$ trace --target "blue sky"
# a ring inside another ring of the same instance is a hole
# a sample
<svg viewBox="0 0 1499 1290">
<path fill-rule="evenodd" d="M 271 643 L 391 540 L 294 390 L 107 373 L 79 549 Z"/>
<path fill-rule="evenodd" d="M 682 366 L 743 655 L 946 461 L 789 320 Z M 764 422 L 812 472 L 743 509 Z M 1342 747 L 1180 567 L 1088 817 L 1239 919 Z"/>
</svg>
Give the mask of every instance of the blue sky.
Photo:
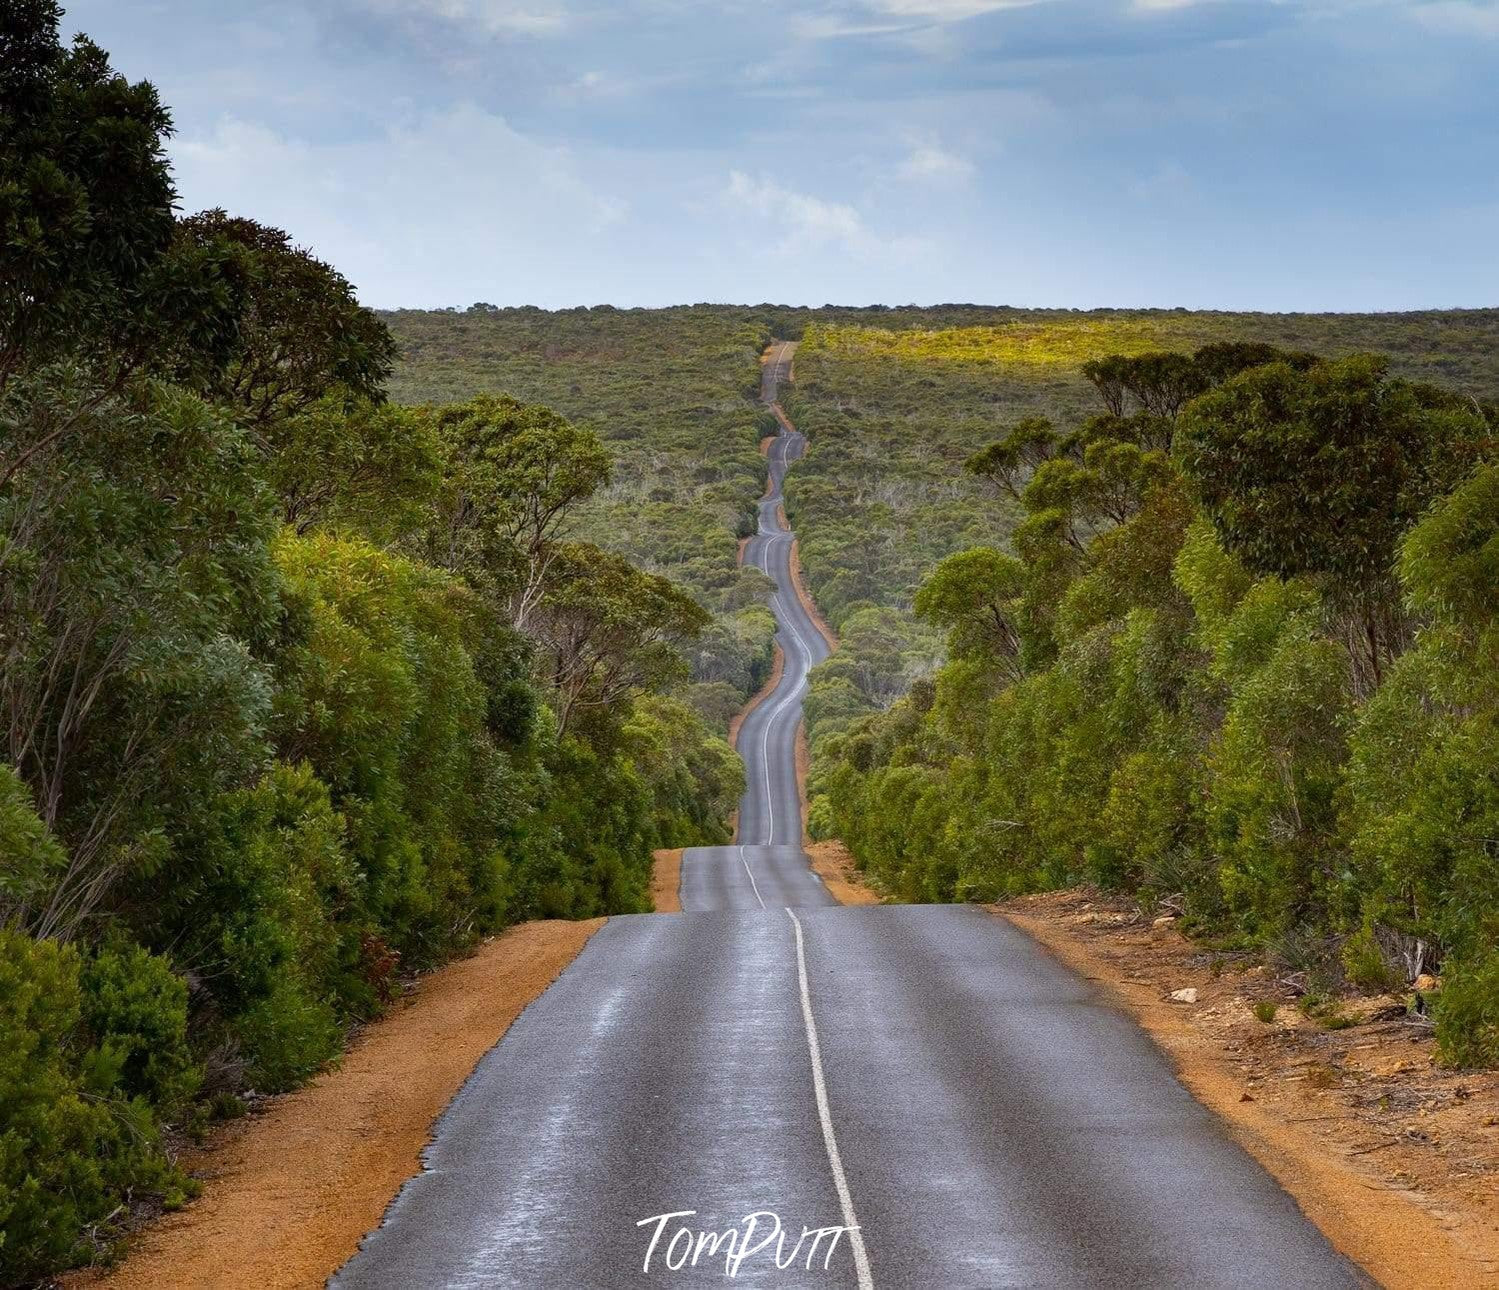
<svg viewBox="0 0 1499 1290">
<path fill-rule="evenodd" d="M 67 7 L 65 28 L 89 32 L 129 76 L 153 79 L 175 112 L 174 163 L 185 209 L 219 205 L 283 227 L 345 271 L 370 305 L 581 304 L 655 305 L 703 300 L 865 303 L 965 301 L 1088 308 L 1107 305 L 1330 310 L 1499 305 L 1499 0 L 802 0 L 776 5 L 695 0 L 82 0 Z"/>
</svg>

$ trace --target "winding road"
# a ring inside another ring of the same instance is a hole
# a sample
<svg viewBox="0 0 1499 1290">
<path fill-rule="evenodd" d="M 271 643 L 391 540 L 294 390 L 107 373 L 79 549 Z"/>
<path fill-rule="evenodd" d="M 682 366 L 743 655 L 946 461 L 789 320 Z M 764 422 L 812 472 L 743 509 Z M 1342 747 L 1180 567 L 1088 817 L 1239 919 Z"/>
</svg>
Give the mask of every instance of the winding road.
<svg viewBox="0 0 1499 1290">
<path fill-rule="evenodd" d="M 779 628 L 776 640 L 785 661 L 777 687 L 745 716 L 736 743 L 746 767 L 746 789 L 740 803 L 736 847 L 688 849 L 683 858 L 680 898 L 683 911 L 735 909 L 749 911 L 836 904 L 809 867 L 801 848 L 802 824 L 795 755 L 808 672 L 829 654 L 829 646 L 797 594 L 792 572 L 793 533 L 782 526 L 783 481 L 789 465 L 803 454 L 806 439 L 785 420 L 776 401 L 779 384 L 789 379 L 795 343 L 776 342 L 763 365 L 761 400 L 780 414 L 782 430 L 768 448 L 768 487 L 759 504 L 758 532 L 747 543 L 743 559 L 769 574 L 777 587 L 770 603 Z"/>
<path fill-rule="evenodd" d="M 736 1282 L 747 1286 L 987 1290 L 1002 1287 L 1150 1287 L 1328 1290 L 1369 1284 L 1300 1213 L 1292 1200 L 1179 1085 L 1162 1054 L 1131 1021 L 1009 924 L 972 906 L 837 906 L 804 857 L 793 751 L 807 671 L 828 649 L 791 586 L 790 536 L 778 523 L 781 477 L 805 446 L 785 422 L 770 451 L 771 485 L 746 556 L 772 575 L 785 666 L 778 685 L 744 721 L 738 742 L 748 770 L 738 843 L 684 854 L 680 913 L 612 918 L 487 1055 L 436 1126 L 423 1173 L 410 1181 L 332 1284 L 339 1287 L 505 1287 L 583 1290 Z M 763 396 L 769 404 L 788 375 L 793 346 L 782 343 L 767 358 Z"/>
</svg>

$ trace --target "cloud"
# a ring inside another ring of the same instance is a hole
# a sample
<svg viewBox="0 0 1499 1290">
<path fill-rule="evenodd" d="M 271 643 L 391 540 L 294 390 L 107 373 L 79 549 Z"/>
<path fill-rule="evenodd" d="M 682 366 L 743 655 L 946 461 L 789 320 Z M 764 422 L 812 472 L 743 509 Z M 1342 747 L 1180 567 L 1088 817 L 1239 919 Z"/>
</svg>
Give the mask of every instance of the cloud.
<svg viewBox="0 0 1499 1290">
<path fill-rule="evenodd" d="M 1499 3 L 1482 0 L 1437 0 L 1436 3 L 1419 4 L 1411 10 L 1412 16 L 1420 25 L 1440 34 L 1489 38 L 1499 37 Z"/>
<path fill-rule="evenodd" d="M 734 169 L 723 197 L 732 210 L 751 212 L 763 221 L 772 221 L 784 230 L 784 237 L 804 249 L 836 248 L 861 258 L 905 257 L 926 248 L 922 240 L 911 237 L 882 238 L 870 230 L 858 210 L 847 203 L 826 200 L 791 190 L 766 177 L 753 177 Z"/>
<path fill-rule="evenodd" d="M 876 20 L 853 20 L 830 13 L 793 15 L 789 19 L 789 30 L 794 38 L 809 40 L 820 40 L 853 37 L 886 35 L 907 30 L 907 24 L 899 22 L 883 22 Z"/>
<path fill-rule="evenodd" d="M 869 7 L 878 11 L 902 17 L 927 19 L 939 22 L 956 22 L 991 12 L 1007 9 L 1029 7 L 1044 0 L 865 0 Z"/>
<path fill-rule="evenodd" d="M 370 304 L 466 301 L 508 285 L 515 297 L 537 296 L 614 254 L 614 236 L 630 212 L 626 202 L 601 188 L 591 167 L 565 148 L 542 144 L 515 130 L 506 120 L 472 105 L 459 105 L 356 140 L 313 140 L 295 137 L 243 120 L 223 119 L 206 133 L 179 137 L 171 151 L 186 210 L 215 205 L 290 230 L 298 242 L 331 259 L 358 285 L 377 284 L 361 296 Z"/>
<path fill-rule="evenodd" d="M 967 159 L 945 149 L 933 142 L 915 143 L 897 171 L 899 177 L 910 182 L 927 183 L 939 182 L 964 183 L 976 173 L 975 165 Z"/>
<path fill-rule="evenodd" d="M 510 34 L 545 35 L 560 31 L 568 24 L 569 14 L 562 0 L 356 0 L 358 7 L 378 17 L 410 19 L 429 19 L 470 29 L 491 36 Z"/>
<path fill-rule="evenodd" d="M 804 240 L 815 243 L 840 242 L 852 249 L 863 249 L 872 239 L 858 212 L 851 205 L 827 201 L 787 189 L 766 178 L 753 178 L 736 170 L 731 172 L 726 196 L 735 204 L 765 217 L 783 219 Z"/>
</svg>

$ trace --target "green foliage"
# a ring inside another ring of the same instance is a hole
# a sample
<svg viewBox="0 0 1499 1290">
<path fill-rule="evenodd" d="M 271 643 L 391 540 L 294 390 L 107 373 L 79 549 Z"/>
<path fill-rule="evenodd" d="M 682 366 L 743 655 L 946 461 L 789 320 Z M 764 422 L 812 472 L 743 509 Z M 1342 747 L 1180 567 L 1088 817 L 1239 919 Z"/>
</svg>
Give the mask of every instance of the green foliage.
<svg viewBox="0 0 1499 1290">
<path fill-rule="evenodd" d="M 6 923 L 19 921 L 22 911 L 31 908 L 54 883 L 67 864 L 67 854 L 37 815 L 31 791 L 11 766 L 0 763 L 0 841 L 4 842 L 0 855 L 0 905 L 6 912 Z"/>
<path fill-rule="evenodd" d="M 1400 549 L 1399 574 L 1412 608 L 1438 621 L 1473 631 L 1487 630 L 1499 616 L 1499 522 L 1499 465 L 1483 466 L 1407 535 Z"/>
<path fill-rule="evenodd" d="M 1342 949 L 1342 963 L 1349 980 L 1361 989 L 1378 992 L 1393 990 L 1403 985 L 1404 981 L 1388 964 L 1371 927 L 1366 926 L 1347 938 Z"/>
<path fill-rule="evenodd" d="M 52 868 L 53 881 L 3 911 L 5 920 L 43 935 L 72 935 L 126 882 L 163 863 L 174 831 L 216 793 L 254 774 L 262 761 L 272 682 L 261 657 L 270 647 L 279 611 L 278 580 L 270 558 L 271 498 L 252 470 L 253 455 L 241 432 L 188 393 L 153 383 L 114 399 L 65 369 L 12 381 L 0 403 L 0 426 L 8 440 L 36 450 L 0 495 L 0 691 L 9 717 L 4 757 L 30 785 L 42 820 L 68 852 L 69 864 Z M 78 432 L 56 438 L 60 421 Z"/>
<path fill-rule="evenodd" d="M 333 810 L 328 788 L 306 763 L 296 767 L 276 762 L 254 787 L 223 795 L 172 864 L 143 893 L 139 934 L 170 947 L 175 960 L 196 974 L 208 997 L 197 1020 L 205 1042 L 230 1051 L 249 1086 L 270 1092 L 290 1086 L 338 1052 L 346 1019 L 371 1016 L 381 1000 L 362 971 L 364 938 L 371 933 L 363 907 L 364 885 L 347 843 L 345 818 Z"/>
<path fill-rule="evenodd" d="M 1280 576 L 1327 575 L 1337 590 L 1352 595 L 1382 585 L 1390 576 L 1397 540 L 1430 503 L 1457 482 L 1487 430 L 1483 420 L 1458 400 L 1425 387 L 1387 378 L 1387 361 L 1366 354 L 1298 371 L 1285 363 L 1249 370 L 1199 401 L 1184 419 L 1178 446 L 1179 458 L 1227 548 L 1256 572 Z"/>
<path fill-rule="evenodd" d="M 272 1093 L 290 1090 L 314 1075 L 341 1050 L 346 1035 L 338 1013 L 329 1002 L 311 995 L 292 970 L 273 979 L 268 994 L 257 1000 L 235 1019 L 233 1035 L 245 1059 L 245 1077 L 251 1088 Z"/>
<path fill-rule="evenodd" d="M 106 53 L 83 37 L 66 49 L 57 38 L 62 6 L 49 0 L 19 0 L 0 11 L 0 119 L 6 123 L 0 167 L 0 391 L 11 378 L 69 355 L 85 359 L 112 383 L 132 370 L 215 367 L 234 328 L 234 310 L 217 255 L 181 253 L 175 246 L 174 189 L 164 154 L 171 119 L 151 84 L 129 82 L 110 67 Z M 0 454 L 0 482 L 17 460 L 8 444 Z"/>
<path fill-rule="evenodd" d="M 266 448 L 266 477 L 281 501 L 282 520 L 302 534 L 319 525 L 341 523 L 385 541 L 401 537 L 427 525 L 440 484 L 442 453 L 430 419 L 412 410 L 333 393 L 262 428 L 259 435 Z"/>
<path fill-rule="evenodd" d="M 504 872 L 493 851 L 506 822 L 492 814 L 507 798 L 505 765 L 483 727 L 484 694 L 472 661 L 482 613 L 475 596 L 450 576 L 353 539 L 317 534 L 302 538 L 283 535 L 276 547 L 277 561 L 309 627 L 305 643 L 287 652 L 283 668 L 279 750 L 289 763 L 307 762 L 329 787 L 335 808 L 345 816 L 354 864 L 362 875 L 366 905 L 397 950 L 428 963 L 498 922 L 504 910 Z"/>
<path fill-rule="evenodd" d="M 1459 1065 L 1494 1061 L 1494 946 L 1499 943 L 1499 883 L 1493 858 L 1499 821 L 1499 633 L 1494 621 L 1495 589 L 1483 586 L 1488 552 L 1499 539 L 1494 466 L 1486 466 L 1431 511 L 1404 539 L 1398 566 L 1411 607 L 1432 616 L 1411 650 L 1397 661 L 1381 689 L 1366 706 L 1352 744 L 1350 827 L 1353 853 L 1370 918 L 1426 943 L 1447 962 L 1437 1036 L 1445 1058 Z"/>
<path fill-rule="evenodd" d="M 731 835 L 726 821 L 738 804 L 744 788 L 743 764 L 724 739 L 706 733 L 688 705 L 663 694 L 638 700 L 622 732 L 622 744 L 630 761 L 644 776 L 652 804 L 653 849 L 729 841 Z"/>
<path fill-rule="evenodd" d="M 522 404 L 509 396 L 484 396 L 436 410 L 432 415 L 444 453 L 445 475 L 436 521 L 425 552 L 431 561 L 462 575 L 488 593 L 506 600 L 512 621 L 522 625 L 544 591 L 558 542 L 566 533 L 576 508 L 609 480 L 610 460 L 599 437 L 587 427 L 576 427 L 549 408 Z"/>
<path fill-rule="evenodd" d="M 986 657 L 1003 660 L 1013 672 L 1018 672 L 1021 643 L 1016 623 L 1018 606 L 1024 591 L 1025 568 L 1020 561 L 991 548 L 977 547 L 948 557 L 937 565 L 915 596 L 914 609 L 919 617 L 948 633 L 950 649 L 955 657 Z"/>
<path fill-rule="evenodd" d="M 218 251 L 225 257 L 224 271 L 235 299 L 237 323 L 228 363 L 208 381 L 204 392 L 215 401 L 233 406 L 240 421 L 254 431 L 303 412 L 334 389 L 356 398 L 380 400 L 393 363 L 395 346 L 383 322 L 358 304 L 352 286 L 338 271 L 294 245 L 288 233 L 212 209 L 179 222 L 176 233 L 179 244 L 194 251 Z"/>
<path fill-rule="evenodd" d="M 1436 1036 L 1444 1060 L 1452 1066 L 1493 1068 L 1499 1065 L 1499 953 L 1491 951 L 1476 961 L 1467 961 L 1447 972 L 1436 1010 Z"/>
<path fill-rule="evenodd" d="M 187 986 L 165 960 L 131 944 L 103 948 L 83 966 L 83 1023 L 99 1043 L 89 1062 L 91 1082 L 119 1091 L 128 1098 L 140 1098 L 163 1113 L 179 1110 L 198 1086 L 200 1075 L 187 1043 Z"/>
<path fill-rule="evenodd" d="M 8 1284 L 31 1279 L 96 1254 L 92 1233 L 114 1213 L 122 1194 L 170 1197 L 180 1194 L 182 1179 L 161 1152 L 157 1121 L 143 1093 L 162 1085 L 174 1096 L 184 1092 L 191 1072 L 178 1062 L 186 1044 L 182 1030 L 184 988 L 159 961 L 136 954 L 108 955 L 95 965 L 85 964 L 76 948 L 0 930 L 0 1236 L 0 1267 Z"/>
<path fill-rule="evenodd" d="M 1208 778 L 1210 835 L 1220 859 L 1226 905 L 1254 933 L 1266 935 L 1305 923 L 1325 924 L 1338 899 L 1341 876 L 1339 824 L 1350 709 L 1346 654 L 1294 620 L 1265 662 L 1237 689 L 1226 714 Z"/>
<path fill-rule="evenodd" d="M 559 733 L 565 733 L 572 721 L 598 709 L 613 710 L 636 691 L 657 689 L 685 676 L 686 666 L 678 646 L 698 635 L 710 620 L 706 611 L 667 578 L 640 571 L 620 556 L 583 544 L 566 544 L 550 552 L 548 562 L 549 587 L 542 593 L 530 616 L 530 627 L 539 644 L 545 671 L 556 693 Z"/>
<path fill-rule="evenodd" d="M 838 834 L 887 888 L 909 899 L 985 898 L 1084 880 L 1174 902 L 1194 925 L 1226 939 L 1280 947 L 1325 995 L 1346 975 L 1366 989 L 1396 985 L 1395 950 L 1443 968 L 1438 1040 L 1448 1062 L 1494 1061 L 1495 836 L 1499 836 L 1499 636 L 1495 568 L 1499 499 L 1490 453 L 1489 428 L 1471 401 L 1389 374 L 1385 361 L 1361 357 L 1327 363 L 1255 341 L 1207 345 L 1180 360 L 1148 349 L 1089 357 L 1087 371 L 1107 409 L 1061 433 L 1055 406 L 1005 390 L 1022 358 L 1037 372 L 1066 370 L 1086 332 L 1044 354 L 1039 335 L 977 338 L 969 348 L 940 334 L 810 333 L 842 366 L 811 350 L 825 393 L 848 421 L 877 382 L 854 364 L 870 351 L 907 370 L 884 389 L 925 382 L 953 401 L 978 369 L 1015 421 L 1000 441 L 967 456 L 967 474 L 987 482 L 1013 530 L 1005 537 L 931 560 L 914 608 L 948 639 L 937 673 L 873 702 L 857 683 L 859 650 L 819 668 L 807 706 L 814 733 L 813 822 L 820 835 Z M 804 520 L 809 563 L 819 549 L 816 513 Z M 859 594 L 890 598 L 900 572 Z"/>
</svg>

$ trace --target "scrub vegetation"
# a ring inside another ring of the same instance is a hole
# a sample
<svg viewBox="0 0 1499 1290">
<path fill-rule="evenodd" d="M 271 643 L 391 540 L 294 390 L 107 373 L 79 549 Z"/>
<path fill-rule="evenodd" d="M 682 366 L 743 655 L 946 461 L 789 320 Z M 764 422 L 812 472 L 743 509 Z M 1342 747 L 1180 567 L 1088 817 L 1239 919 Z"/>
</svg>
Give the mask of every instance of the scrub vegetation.
<svg viewBox="0 0 1499 1290">
<path fill-rule="evenodd" d="M 1387 990 L 1440 970 L 1443 987 L 1433 1002 L 1439 1050 L 1452 1064 L 1499 1064 L 1499 760 L 1499 564 L 1499 382 L 1490 341 L 1496 314 L 1361 319 L 1170 316 L 1155 333 L 1137 321 L 1068 324 L 1050 334 L 811 328 L 799 357 L 795 416 L 815 445 L 792 498 L 814 589 L 840 627 L 888 616 L 871 651 L 859 631 L 812 679 L 813 834 L 840 837 L 886 888 L 908 900 L 990 899 L 1085 881 L 1125 890 L 1186 915 L 1186 924 L 1224 944 L 1264 946 L 1318 998 L 1346 983 Z M 883 445 L 904 480 L 913 438 L 934 446 L 949 468 L 950 518 L 994 536 L 966 543 L 927 516 L 931 490 L 873 499 Z M 860 570 L 856 532 L 901 548 L 903 559 Z M 928 559 L 921 579 L 906 573 L 913 543 Z M 864 514 L 836 513 L 840 494 Z"/>
<path fill-rule="evenodd" d="M 1382 989 L 1441 968 L 1438 1039 L 1451 1062 L 1499 1062 L 1491 873 L 1495 836 L 1491 610 L 1499 591 L 1489 557 L 1499 519 L 1485 504 L 1499 373 L 1499 310 L 1382 315 L 1258 315 L 1172 311 L 1039 311 L 961 306 L 914 309 L 695 307 L 665 310 L 475 308 L 389 317 L 405 351 L 395 386 L 413 397 L 504 387 L 568 406 L 628 455 L 629 491 L 590 503 L 601 543 L 692 552 L 678 567 L 701 601 L 733 563 L 725 532 L 745 533 L 763 476 L 749 446 L 772 427 L 744 411 L 756 350 L 772 337 L 800 338 L 794 386 L 782 397 L 810 448 L 787 481 L 787 503 L 814 598 L 841 636 L 841 649 L 815 671 L 806 707 L 813 742 L 812 831 L 842 838 L 888 890 L 910 900 L 982 899 L 1089 880 L 1185 911 L 1187 925 L 1222 944 L 1265 947 L 1316 997 L 1345 981 Z M 716 462 L 744 462 L 738 493 L 703 488 Z M 662 505 L 663 524 L 631 529 L 642 496 Z M 722 456 L 708 449 L 714 402 L 722 409 Z"/>
<path fill-rule="evenodd" d="M 170 121 L 150 84 L 126 82 L 91 42 L 59 45 L 57 3 L 23 0 L 0 19 L 0 712 L 0 1285 L 22 1284 L 103 1255 L 133 1215 L 183 1203 L 193 1186 L 174 1164 L 173 1141 L 242 1110 L 247 1096 L 292 1088 L 340 1053 L 350 1027 L 380 1013 L 409 973 L 438 963 L 515 920 L 647 910 L 652 849 L 721 841 L 743 778 L 737 758 L 678 692 L 714 619 L 688 588 L 589 540 L 619 464 L 595 430 L 533 400 L 493 396 L 400 406 L 388 396 L 396 343 L 340 274 L 278 231 L 217 211 L 179 219 L 163 147 Z M 748 378 L 752 341 L 734 351 Z"/>
<path fill-rule="evenodd" d="M 774 624 L 767 602 L 771 583 L 756 569 L 738 567 L 739 540 L 755 530 L 755 501 L 763 490 L 767 467 L 757 445 L 775 426 L 755 402 L 759 388 L 759 357 L 770 334 L 765 324 L 734 312 L 698 308 L 651 313 L 604 308 L 553 313 L 528 308 L 500 310 L 480 304 L 461 312 L 398 311 L 384 315 L 404 355 L 390 386 L 393 399 L 420 404 L 498 391 L 555 409 L 600 438 L 613 465 L 610 481 L 577 508 L 576 533 L 686 587 L 712 619 L 689 646 L 690 678 L 677 693 L 722 734 L 733 715 L 770 673 Z"/>
</svg>

